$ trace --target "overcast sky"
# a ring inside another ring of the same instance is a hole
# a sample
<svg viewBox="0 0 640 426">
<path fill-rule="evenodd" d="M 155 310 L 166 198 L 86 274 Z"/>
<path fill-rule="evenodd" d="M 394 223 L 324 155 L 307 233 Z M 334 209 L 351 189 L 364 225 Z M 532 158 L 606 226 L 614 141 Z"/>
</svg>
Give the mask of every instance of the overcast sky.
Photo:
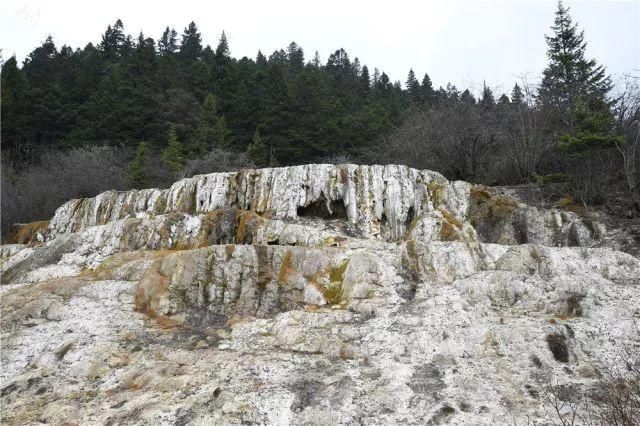
<svg viewBox="0 0 640 426">
<path fill-rule="evenodd" d="M 127 32 L 136 35 L 141 31 L 157 40 L 166 25 L 173 26 L 180 33 L 192 19 L 196 22 L 203 36 L 203 43 L 215 46 L 223 29 L 227 34 L 232 55 L 254 57 L 259 48 L 266 55 L 295 41 L 304 48 L 307 60 L 318 50 L 323 61 L 337 48 L 344 47 L 352 58 L 356 56 L 373 71 L 375 67 L 385 71 L 393 81 L 405 81 L 409 67 L 421 78 L 428 71 L 436 87 L 451 81 L 460 88 L 471 87 L 477 91 L 484 81 L 499 91 L 509 91 L 518 76 L 527 75 L 530 81 L 537 81 L 546 62 L 544 34 L 549 33 L 556 6 L 555 0 L 465 1 L 429 1 L 389 0 L 385 2 L 341 0 L 306 1 L 292 0 L 245 1 L 237 0 L 215 1 L 155 1 L 115 0 L 97 2 L 61 0 L 1 0 L 0 39 L 4 59 L 14 54 L 21 60 L 50 33 L 58 47 L 64 44 L 81 48 L 89 41 L 97 43 L 106 26 L 120 17 Z M 585 32 L 589 55 L 605 65 L 616 79 L 629 72 L 638 75 L 640 64 L 640 1 L 596 1 L 575 0 L 564 2 L 571 7 L 571 14 Z"/>
</svg>

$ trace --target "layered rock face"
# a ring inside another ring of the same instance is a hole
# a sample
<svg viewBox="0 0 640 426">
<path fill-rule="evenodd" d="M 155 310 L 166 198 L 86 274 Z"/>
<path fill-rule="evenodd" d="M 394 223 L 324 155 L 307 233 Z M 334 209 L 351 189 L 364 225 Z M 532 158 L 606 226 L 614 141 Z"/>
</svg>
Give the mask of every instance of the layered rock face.
<svg viewBox="0 0 640 426">
<path fill-rule="evenodd" d="M 49 223 L 16 228 L 16 244 L 0 246 L 2 281 L 2 417 L 9 423 L 59 422 L 96 423 L 296 423 L 494 423 L 558 421 L 546 406 L 542 391 L 550 383 L 586 389 L 596 384 L 600 373 L 615 364 L 622 348 L 637 348 L 640 343 L 640 259 L 600 246 L 607 232 L 601 225 L 571 213 L 530 207 L 485 187 L 449 181 L 437 173 L 398 166 L 308 165 L 196 176 L 179 181 L 170 188 L 111 192 L 63 204 Z"/>
</svg>

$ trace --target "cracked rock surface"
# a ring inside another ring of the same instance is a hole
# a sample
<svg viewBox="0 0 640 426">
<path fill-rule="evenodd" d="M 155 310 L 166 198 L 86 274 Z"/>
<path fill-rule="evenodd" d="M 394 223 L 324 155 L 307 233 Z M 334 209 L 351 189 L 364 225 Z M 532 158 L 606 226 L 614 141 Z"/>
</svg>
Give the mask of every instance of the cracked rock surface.
<svg viewBox="0 0 640 426">
<path fill-rule="evenodd" d="M 152 189 L 112 192 L 63 204 L 50 222 L 16 228 L 17 243 L 0 246 L 2 337 L 0 380 L 3 424 L 150 424 L 467 424 L 552 422 L 537 387 L 549 381 L 581 387 L 593 386 L 602 371 L 615 363 L 621 347 L 640 350 L 640 258 L 604 247 L 608 232 L 601 224 L 568 212 L 531 207 L 489 188 L 447 180 L 437 173 L 398 166 L 308 165 L 196 176 L 179 181 L 167 190 Z"/>
</svg>

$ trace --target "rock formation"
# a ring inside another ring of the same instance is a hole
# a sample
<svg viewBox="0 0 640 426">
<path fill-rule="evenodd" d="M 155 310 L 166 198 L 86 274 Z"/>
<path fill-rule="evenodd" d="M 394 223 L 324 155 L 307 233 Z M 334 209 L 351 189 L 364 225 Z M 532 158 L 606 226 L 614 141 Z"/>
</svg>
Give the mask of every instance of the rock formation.
<svg viewBox="0 0 640 426">
<path fill-rule="evenodd" d="M 15 244 L 0 246 L 2 282 L 2 390 L 3 420 L 8 423 L 232 423 L 460 423 L 553 422 L 539 390 L 550 382 L 587 388 L 615 361 L 622 347 L 637 348 L 640 342 L 640 259 L 602 246 L 607 231 L 598 223 L 567 212 L 532 207 L 485 187 L 447 180 L 437 173 L 399 166 L 307 165 L 196 176 L 181 180 L 165 190 L 151 189 L 101 193 L 97 197 L 70 201 L 59 208 L 49 223 L 28 224 L 14 229 Z"/>
</svg>

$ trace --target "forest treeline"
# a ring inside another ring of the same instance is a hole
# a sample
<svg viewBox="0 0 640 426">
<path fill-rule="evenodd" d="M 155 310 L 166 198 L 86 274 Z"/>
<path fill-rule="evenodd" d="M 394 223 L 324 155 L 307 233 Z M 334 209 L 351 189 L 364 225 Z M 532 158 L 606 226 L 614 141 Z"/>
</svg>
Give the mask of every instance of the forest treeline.
<svg viewBox="0 0 640 426">
<path fill-rule="evenodd" d="M 67 46 L 57 48 L 51 36 L 29 54 L 20 68 L 13 56 L 3 65 L 3 144 L 5 149 L 42 149 L 48 147 L 75 147 L 98 144 L 136 146 L 144 140 L 152 149 L 167 147 L 171 128 L 187 156 L 197 155 L 215 148 L 244 152 L 256 137 L 268 148 L 268 161 L 289 164 L 310 161 L 337 151 L 349 152 L 365 145 L 399 125 L 413 99 L 398 83 L 393 84 L 385 73 L 369 69 L 342 49 L 336 50 L 324 64 L 315 56 L 308 61 L 302 48 L 292 41 L 287 48 L 273 52 L 268 57 L 258 52 L 256 58 L 233 58 L 224 32 L 216 48 L 203 46 L 200 31 L 192 21 L 179 37 L 175 29 L 167 28 L 157 41 L 140 33 L 136 38 L 126 34 L 123 23 L 119 20 L 107 28 L 100 43 L 75 50 Z M 426 98 L 436 96 L 426 75 L 423 86 Z"/>
<path fill-rule="evenodd" d="M 403 85 L 376 68 L 372 70 L 340 48 L 322 62 L 317 52 L 309 57 L 296 42 L 267 56 L 258 50 L 256 58 L 234 58 L 224 31 L 216 47 L 203 46 L 201 32 L 193 21 L 180 33 L 168 26 L 157 40 L 140 33 L 137 37 L 127 34 L 120 19 L 108 27 L 98 42 L 77 50 L 67 46 L 57 47 L 50 36 L 19 65 L 14 56 L 2 64 L 2 199 L 3 229 L 12 222 L 49 218 L 58 204 L 71 197 L 91 196 L 102 190 L 167 185 L 180 176 L 255 166 L 273 166 L 325 161 L 346 161 L 358 163 L 397 163 L 438 170 L 450 178 L 491 184 L 556 183 L 579 204 L 608 204 L 614 197 L 624 200 L 624 214 L 640 213 L 640 99 L 636 80 L 630 78 L 621 94 L 612 96 L 613 85 L 603 66 L 586 57 L 586 41 L 564 5 L 560 2 L 547 40 L 548 65 L 538 85 L 519 80 L 507 94 L 494 93 L 486 84 L 477 99 L 471 91 L 450 85 L 434 88 L 428 74 L 418 76 L 411 69 Z"/>
</svg>

